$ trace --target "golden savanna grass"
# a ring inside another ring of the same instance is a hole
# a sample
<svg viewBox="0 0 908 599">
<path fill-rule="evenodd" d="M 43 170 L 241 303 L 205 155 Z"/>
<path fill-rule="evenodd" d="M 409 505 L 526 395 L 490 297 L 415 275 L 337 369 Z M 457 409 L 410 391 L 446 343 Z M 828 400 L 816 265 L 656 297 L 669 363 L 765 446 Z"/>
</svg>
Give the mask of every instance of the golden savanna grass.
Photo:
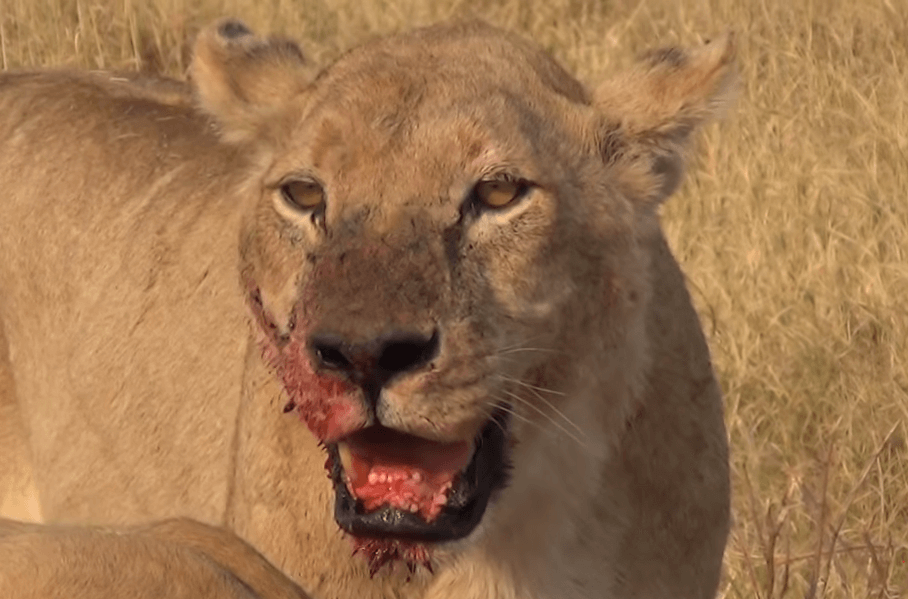
<svg viewBox="0 0 908 599">
<path fill-rule="evenodd" d="M 734 526 L 727 553 L 723 597 L 908 597 L 908 195 L 908 2 L 902 0 L 548 0 L 536 3 L 528 0 L 198 0 L 0 0 L 0 47 L 3 69 L 57 66 L 160 71 L 180 77 L 186 68 L 191 40 L 201 25 L 221 15 L 238 15 L 256 29 L 296 37 L 313 59 L 324 62 L 369 37 L 452 17 L 478 16 L 536 39 L 585 82 L 592 82 L 651 46 L 700 42 L 699 36 L 733 28 L 738 34 L 742 83 L 739 100 L 724 123 L 705 132 L 685 187 L 663 210 L 669 238 L 687 274 L 708 335 L 726 399 L 734 481 Z"/>
</svg>

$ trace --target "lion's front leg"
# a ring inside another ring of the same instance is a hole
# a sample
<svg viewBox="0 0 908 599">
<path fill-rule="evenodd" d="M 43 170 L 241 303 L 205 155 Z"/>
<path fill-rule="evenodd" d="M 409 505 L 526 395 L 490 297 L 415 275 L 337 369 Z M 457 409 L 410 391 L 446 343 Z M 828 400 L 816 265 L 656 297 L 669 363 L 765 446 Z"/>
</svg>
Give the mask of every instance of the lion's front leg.
<svg viewBox="0 0 908 599">
<path fill-rule="evenodd" d="M 68 526 L 55 526 L 0 520 L 0 596 L 9 599 L 33 599 L 60 596 L 100 599 L 117 596 L 139 599 L 307 599 L 307 595 L 248 545 L 229 531 L 187 519 L 175 519 L 140 528 L 121 530 Z"/>
</svg>

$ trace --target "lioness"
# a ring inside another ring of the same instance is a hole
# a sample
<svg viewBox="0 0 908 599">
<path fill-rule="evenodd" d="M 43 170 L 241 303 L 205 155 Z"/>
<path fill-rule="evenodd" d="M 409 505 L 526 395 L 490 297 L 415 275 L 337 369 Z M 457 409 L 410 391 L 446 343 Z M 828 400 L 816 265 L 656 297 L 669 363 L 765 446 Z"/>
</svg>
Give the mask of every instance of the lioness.
<svg viewBox="0 0 908 599">
<path fill-rule="evenodd" d="M 368 43 L 318 71 L 291 41 L 257 39 L 242 23 L 226 20 L 201 33 L 195 48 L 191 89 L 85 73 L 19 73 L 0 77 L 0 323 L 8 347 L 1 365 L 4 455 L 19 456 L 6 465 L 6 506 L 21 505 L 34 487 L 43 520 L 59 523 L 126 524 L 184 515 L 230 527 L 316 597 L 536 598 L 635 597 L 705 598 L 715 594 L 729 518 L 727 449 L 720 395 L 696 313 L 659 227 L 658 207 L 678 186 L 693 133 L 725 105 L 735 83 L 729 35 L 694 51 L 664 50 L 648 53 L 638 67 L 587 90 L 534 44 L 481 23 L 441 25 Z"/>
</svg>

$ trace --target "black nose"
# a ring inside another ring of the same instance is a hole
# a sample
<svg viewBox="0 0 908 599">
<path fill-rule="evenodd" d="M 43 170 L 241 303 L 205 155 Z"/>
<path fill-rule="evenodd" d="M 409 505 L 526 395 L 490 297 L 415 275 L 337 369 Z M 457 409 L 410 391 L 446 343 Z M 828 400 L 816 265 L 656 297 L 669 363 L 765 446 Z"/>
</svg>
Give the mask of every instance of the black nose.
<svg viewBox="0 0 908 599">
<path fill-rule="evenodd" d="M 340 337 L 328 334 L 315 335 L 310 340 L 310 345 L 319 368 L 341 372 L 349 376 L 352 381 L 368 390 L 377 391 L 395 376 L 420 369 L 436 357 L 439 347 L 439 336 L 437 330 L 430 336 L 403 332 L 386 335 L 364 343 L 351 343 Z"/>
</svg>

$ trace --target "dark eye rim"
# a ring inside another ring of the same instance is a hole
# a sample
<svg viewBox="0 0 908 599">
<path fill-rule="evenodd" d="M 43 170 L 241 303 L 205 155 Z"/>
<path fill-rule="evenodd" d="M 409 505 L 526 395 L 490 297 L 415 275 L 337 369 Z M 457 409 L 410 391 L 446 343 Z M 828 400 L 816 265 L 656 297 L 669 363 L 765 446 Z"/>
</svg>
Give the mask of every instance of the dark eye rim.
<svg viewBox="0 0 908 599">
<path fill-rule="evenodd" d="M 467 203 L 472 211 L 476 213 L 487 212 L 500 212 L 508 210 L 517 205 L 531 193 L 539 185 L 524 177 L 505 175 L 498 176 L 484 177 L 475 182 L 469 193 Z M 512 199 L 502 206 L 493 206 L 488 204 L 481 199 L 478 192 L 479 185 L 496 182 L 503 182 L 513 184 L 517 186 L 517 191 Z"/>
<path fill-rule="evenodd" d="M 290 208 L 295 211 L 305 214 L 312 214 L 324 211 L 327 196 L 324 185 L 315 178 L 306 176 L 297 176 L 284 179 L 274 186 L 279 191 L 282 201 Z M 289 190 L 289 186 L 293 184 L 304 184 L 316 186 L 321 191 L 321 202 L 310 207 L 302 205 L 296 202 Z"/>
</svg>

